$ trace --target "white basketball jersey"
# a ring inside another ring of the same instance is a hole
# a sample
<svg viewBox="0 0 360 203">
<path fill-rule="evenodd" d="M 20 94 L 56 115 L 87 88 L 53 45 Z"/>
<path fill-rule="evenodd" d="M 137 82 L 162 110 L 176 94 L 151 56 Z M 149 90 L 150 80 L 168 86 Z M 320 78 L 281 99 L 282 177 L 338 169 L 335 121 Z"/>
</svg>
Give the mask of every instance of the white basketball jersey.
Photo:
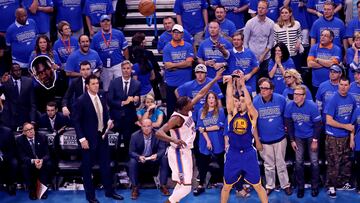
<svg viewBox="0 0 360 203">
<path fill-rule="evenodd" d="M 186 149 L 187 148 L 192 149 L 193 147 L 193 143 L 196 137 L 195 124 L 192 117 L 192 113 L 193 112 L 189 111 L 188 116 L 183 115 L 177 112 L 174 112 L 171 117 L 174 116 L 179 116 L 184 119 L 184 122 L 182 126 L 178 128 L 174 129 L 171 129 L 170 132 L 171 137 L 183 140 L 187 145 Z M 174 147 L 177 147 L 177 145 L 171 142 L 170 144 Z"/>
</svg>

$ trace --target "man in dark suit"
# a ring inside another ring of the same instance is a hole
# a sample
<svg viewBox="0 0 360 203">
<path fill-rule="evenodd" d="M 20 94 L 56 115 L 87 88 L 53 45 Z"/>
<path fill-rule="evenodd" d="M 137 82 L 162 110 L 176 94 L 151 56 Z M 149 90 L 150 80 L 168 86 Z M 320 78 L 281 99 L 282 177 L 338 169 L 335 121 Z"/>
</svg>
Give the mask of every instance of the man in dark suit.
<svg viewBox="0 0 360 203">
<path fill-rule="evenodd" d="M 119 132 L 120 136 L 119 144 L 124 150 L 127 155 L 128 151 L 128 148 L 131 135 L 136 129 L 135 122 L 137 121 L 136 108 L 139 104 L 140 96 L 140 82 L 131 78 L 132 68 L 132 62 L 126 60 L 121 63 L 122 73 L 122 77 L 119 77 L 111 81 L 108 92 L 108 104 L 110 108 L 110 116 L 114 119 L 115 131 Z M 128 157 L 121 157 L 126 159 Z"/>
<path fill-rule="evenodd" d="M 168 160 L 165 154 L 166 148 L 166 144 L 155 136 L 155 132 L 152 127 L 152 123 L 150 119 L 144 119 L 141 123 L 141 130 L 136 131 L 131 137 L 130 144 L 129 153 L 130 157 L 129 166 L 129 175 L 133 186 L 131 196 L 132 199 L 137 199 L 139 194 L 138 190 L 139 182 L 138 177 L 139 169 L 145 169 L 146 173 L 150 173 L 152 176 L 156 176 L 160 165 L 160 182 L 161 186 L 160 188 L 163 195 L 169 196 L 170 194 L 166 187 L 167 182 L 168 166 Z"/>
<path fill-rule="evenodd" d="M 2 76 L 0 88 L 0 95 L 3 94 L 5 95 L 5 101 L 3 109 L 2 118 L 4 125 L 14 130 L 18 127 L 23 125 L 24 122 L 35 122 L 36 116 L 36 108 L 34 92 L 32 81 L 30 78 L 21 76 L 21 69 L 18 64 L 14 63 L 11 68 L 10 75 L 6 73 Z"/>
<path fill-rule="evenodd" d="M 36 190 L 37 178 L 42 184 L 47 185 L 49 178 L 49 172 L 51 168 L 51 164 L 48 147 L 47 138 L 39 134 L 35 135 L 34 125 L 30 123 L 24 123 L 23 128 L 23 134 L 16 139 L 17 148 L 18 154 L 20 161 L 24 179 L 26 184 L 29 189 L 29 198 L 33 200 L 37 199 Z M 47 193 L 46 193 L 40 198 L 47 199 Z"/>
<path fill-rule="evenodd" d="M 39 120 L 38 126 L 40 127 L 38 128 L 45 128 L 49 131 L 52 132 L 61 133 L 64 129 L 65 127 L 69 126 L 69 118 L 62 115 L 62 114 L 58 112 L 58 109 L 55 102 L 48 102 L 46 108 L 46 113 L 42 114 Z"/>
<path fill-rule="evenodd" d="M 82 61 L 80 64 L 80 71 L 81 77 L 76 78 L 71 81 L 70 85 L 65 94 L 62 101 L 62 112 L 64 116 L 69 116 L 71 111 L 70 110 L 72 106 L 72 101 L 73 101 L 79 97 L 84 93 L 86 88 L 85 85 L 85 80 L 91 73 L 91 65 L 89 61 Z"/>
<path fill-rule="evenodd" d="M 98 161 L 100 166 L 101 177 L 105 190 L 105 196 L 122 201 L 123 197 L 115 193 L 114 189 L 112 187 L 112 180 L 110 164 L 110 154 L 107 136 L 103 136 L 103 135 L 107 128 L 112 129 L 112 120 L 109 119 L 108 111 L 104 97 L 100 94 L 98 94 L 99 90 L 99 78 L 94 75 L 90 75 L 85 81 L 87 92 L 80 96 L 75 103 L 73 119 L 77 137 L 80 143 L 82 150 L 82 168 L 85 192 L 86 192 L 86 199 L 91 203 L 95 203 L 99 202 L 95 196 L 95 190 L 92 181 L 91 173 L 93 164 Z"/>
</svg>

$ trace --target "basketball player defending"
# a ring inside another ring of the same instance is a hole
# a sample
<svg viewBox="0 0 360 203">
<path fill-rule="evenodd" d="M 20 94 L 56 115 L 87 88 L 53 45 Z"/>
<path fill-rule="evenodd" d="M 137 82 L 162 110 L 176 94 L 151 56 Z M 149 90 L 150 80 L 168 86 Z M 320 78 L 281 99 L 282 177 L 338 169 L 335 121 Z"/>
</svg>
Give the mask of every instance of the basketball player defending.
<svg viewBox="0 0 360 203">
<path fill-rule="evenodd" d="M 226 203 L 228 200 L 230 191 L 233 185 L 244 176 L 245 181 L 252 185 L 256 191 L 262 203 L 268 203 L 268 198 L 265 190 L 261 184 L 260 173 L 257 157 L 257 153 L 253 146 L 253 137 L 255 140 L 256 148 L 261 151 L 263 149 L 259 139 L 256 127 L 256 122 L 258 114 L 252 103 L 251 98 L 245 84 L 244 74 L 240 71 L 234 74 L 233 72 L 234 79 L 230 76 L 224 76 L 223 81 L 227 82 L 226 97 L 226 105 L 228 113 L 228 131 L 229 147 L 225 155 L 224 176 L 224 185 L 221 192 L 221 203 Z M 236 92 L 233 89 L 233 80 L 235 84 Z"/>
<path fill-rule="evenodd" d="M 193 107 L 202 97 L 206 95 L 209 90 L 222 76 L 224 69 L 220 69 L 216 74 L 215 78 L 200 90 L 196 96 L 191 101 L 189 97 L 179 97 L 176 103 L 175 110 L 168 122 L 161 127 L 156 133 L 156 136 L 160 139 L 171 143 L 168 149 L 168 159 L 169 165 L 172 171 L 172 180 L 177 182 L 172 194 L 166 202 L 169 202 L 173 203 L 178 202 L 191 192 L 191 187 L 193 172 L 192 150 L 194 140 L 196 135 L 194 122 L 192 118 L 192 113 L 191 111 Z M 171 136 L 166 135 L 169 131 Z"/>
</svg>

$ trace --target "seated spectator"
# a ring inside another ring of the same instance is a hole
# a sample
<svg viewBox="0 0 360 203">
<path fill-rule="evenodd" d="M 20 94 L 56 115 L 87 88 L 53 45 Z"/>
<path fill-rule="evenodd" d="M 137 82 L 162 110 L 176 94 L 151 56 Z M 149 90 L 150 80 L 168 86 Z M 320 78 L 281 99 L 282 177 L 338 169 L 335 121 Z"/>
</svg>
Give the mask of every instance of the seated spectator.
<svg viewBox="0 0 360 203">
<path fill-rule="evenodd" d="M 34 125 L 29 123 L 24 123 L 23 128 L 23 134 L 17 138 L 16 142 L 17 146 L 17 150 L 25 183 L 29 190 L 29 197 L 32 201 L 38 199 L 36 192 L 37 188 L 37 180 L 39 179 L 40 183 L 45 185 L 49 183 L 49 179 L 51 164 L 49 153 L 48 145 L 46 137 L 35 133 Z M 42 195 L 41 199 L 47 199 L 47 191 Z"/>
<path fill-rule="evenodd" d="M 138 176 L 140 169 L 146 169 L 146 173 L 155 176 L 158 174 L 158 170 L 160 166 L 160 182 L 161 186 L 160 189 L 163 195 L 169 196 L 170 194 L 167 188 L 166 189 L 168 170 L 168 160 L 165 154 L 166 150 L 166 144 L 155 136 L 155 132 L 152 127 L 152 123 L 150 119 L 143 119 L 141 122 L 141 130 L 136 131 L 131 137 L 130 144 L 129 153 L 130 157 L 129 166 L 129 175 L 133 186 L 132 187 L 131 199 L 136 200 L 139 195 L 139 181 Z"/>
<path fill-rule="evenodd" d="M 58 110 L 57 106 L 55 102 L 48 102 L 46 106 L 46 113 L 42 114 L 39 120 L 39 128 L 45 128 L 49 130 L 51 132 L 55 132 L 58 134 L 62 132 L 69 124 L 69 118 L 61 114 L 63 113 L 58 112 Z"/>
<path fill-rule="evenodd" d="M 348 76 L 350 80 L 350 82 L 354 82 L 354 71 L 360 69 L 360 62 L 359 58 L 360 46 L 360 32 L 358 31 L 357 31 L 352 38 L 353 40 L 352 46 L 347 49 L 346 56 L 346 61 L 349 65 L 347 77 Z"/>
<path fill-rule="evenodd" d="M 141 121 L 145 119 L 150 119 L 152 122 L 152 127 L 155 128 L 160 128 L 163 122 L 164 115 L 163 111 L 158 108 L 157 107 L 155 103 L 154 96 L 151 94 L 147 94 L 143 102 L 144 103 L 144 107 L 138 110 L 137 113 L 138 121 L 135 123 L 141 127 Z"/>
<path fill-rule="evenodd" d="M 295 65 L 293 61 L 290 57 L 289 51 L 285 44 L 281 42 L 280 42 L 274 46 L 271 50 L 271 59 L 268 66 L 269 76 L 274 84 L 275 86 L 274 92 L 280 94 L 284 91 L 285 87 L 284 77 L 285 71 L 286 70 L 291 68 L 295 69 Z"/>
<path fill-rule="evenodd" d="M 286 87 L 283 92 L 282 94 L 286 99 L 288 101 L 293 100 L 294 96 L 294 91 L 295 87 L 302 84 L 302 79 L 300 73 L 299 73 L 294 69 L 290 69 L 285 71 L 284 75 Z M 311 93 L 307 87 L 306 88 L 306 99 L 308 100 L 312 100 L 312 96 Z"/>
</svg>

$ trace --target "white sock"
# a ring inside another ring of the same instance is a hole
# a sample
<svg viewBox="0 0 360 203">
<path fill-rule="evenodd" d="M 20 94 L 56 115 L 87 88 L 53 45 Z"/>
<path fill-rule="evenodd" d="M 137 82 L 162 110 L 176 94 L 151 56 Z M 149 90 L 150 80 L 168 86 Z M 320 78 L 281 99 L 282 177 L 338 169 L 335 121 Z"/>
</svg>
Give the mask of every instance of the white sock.
<svg viewBox="0 0 360 203">
<path fill-rule="evenodd" d="M 191 192 L 191 185 L 187 185 L 177 184 L 176 185 L 171 196 L 169 197 L 169 201 L 172 203 L 181 202 L 179 201 Z"/>
</svg>

